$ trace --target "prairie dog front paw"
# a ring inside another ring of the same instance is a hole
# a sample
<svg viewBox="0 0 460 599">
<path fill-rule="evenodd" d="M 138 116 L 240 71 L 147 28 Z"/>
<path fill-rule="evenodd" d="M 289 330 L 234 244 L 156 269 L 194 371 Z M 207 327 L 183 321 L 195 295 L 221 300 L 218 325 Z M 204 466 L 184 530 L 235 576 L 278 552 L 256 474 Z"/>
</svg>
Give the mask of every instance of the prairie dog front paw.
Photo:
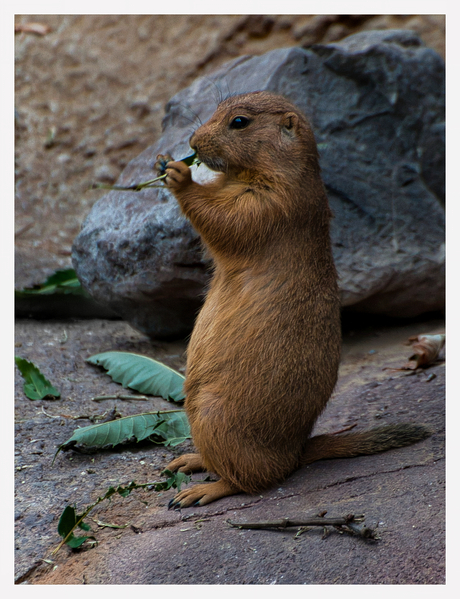
<svg viewBox="0 0 460 599">
<path fill-rule="evenodd" d="M 180 160 L 176 162 L 169 162 L 167 163 L 165 172 L 167 176 L 164 182 L 168 188 L 174 191 L 178 191 L 183 189 L 192 183 L 192 178 L 190 168 Z"/>
<path fill-rule="evenodd" d="M 153 167 L 157 172 L 158 176 L 163 176 L 166 172 L 166 168 L 168 163 L 173 162 L 174 160 L 171 155 L 167 154 L 163 155 L 159 154 Z"/>
</svg>

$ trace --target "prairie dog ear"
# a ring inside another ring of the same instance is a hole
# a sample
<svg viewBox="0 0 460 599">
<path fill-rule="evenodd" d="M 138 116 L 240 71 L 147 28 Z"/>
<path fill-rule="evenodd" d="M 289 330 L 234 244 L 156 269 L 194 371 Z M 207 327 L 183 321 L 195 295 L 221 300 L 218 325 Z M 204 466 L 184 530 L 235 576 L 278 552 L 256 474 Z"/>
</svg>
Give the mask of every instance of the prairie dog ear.
<svg viewBox="0 0 460 599">
<path fill-rule="evenodd" d="M 298 125 L 299 121 L 297 114 L 293 112 L 286 112 L 282 117 L 281 121 L 281 125 L 283 132 L 288 134 L 291 136 L 297 132 Z"/>
</svg>

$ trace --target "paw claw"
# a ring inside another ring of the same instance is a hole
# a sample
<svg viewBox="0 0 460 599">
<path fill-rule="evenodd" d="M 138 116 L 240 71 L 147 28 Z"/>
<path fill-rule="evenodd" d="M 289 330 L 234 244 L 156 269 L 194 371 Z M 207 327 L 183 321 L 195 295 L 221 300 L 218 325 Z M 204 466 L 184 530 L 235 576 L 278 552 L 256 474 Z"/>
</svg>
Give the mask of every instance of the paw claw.
<svg viewBox="0 0 460 599">
<path fill-rule="evenodd" d="M 178 504 L 175 503 L 175 497 L 171 499 L 168 504 L 168 510 L 173 509 L 177 509 L 178 505 Z"/>
</svg>

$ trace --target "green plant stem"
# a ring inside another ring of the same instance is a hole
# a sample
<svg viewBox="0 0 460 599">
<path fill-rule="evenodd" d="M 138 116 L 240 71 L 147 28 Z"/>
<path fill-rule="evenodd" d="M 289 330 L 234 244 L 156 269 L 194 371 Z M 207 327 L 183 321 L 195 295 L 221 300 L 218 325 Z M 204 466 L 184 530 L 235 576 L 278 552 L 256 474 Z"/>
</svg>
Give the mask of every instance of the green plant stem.
<svg viewBox="0 0 460 599">
<path fill-rule="evenodd" d="M 164 188 L 164 186 L 158 185 L 154 185 L 155 182 L 161 181 L 167 177 L 167 173 L 165 173 L 151 180 L 137 184 L 133 184 L 129 186 L 123 186 L 103 184 L 94 184 L 91 189 L 106 189 L 110 190 L 133 191 L 137 192 L 147 188 Z M 180 162 L 184 162 L 187 166 L 191 166 L 194 164 L 199 165 L 200 163 L 195 152 L 193 154 L 185 158 L 180 160 Z"/>
<path fill-rule="evenodd" d="M 118 493 L 123 497 L 129 495 L 133 489 L 152 487 L 158 492 L 170 487 L 166 486 L 171 479 L 171 476 L 167 481 L 143 483 L 138 484 L 133 481 L 125 487 L 121 485 L 117 487 L 110 487 L 108 491 L 102 496 L 98 498 L 95 502 L 86 508 L 86 509 L 71 529 L 59 544 L 51 553 L 50 555 L 55 555 L 60 549 L 69 539 L 75 530 L 95 507 L 100 503 L 106 499 L 108 499 L 114 494 Z M 177 475 L 171 473 L 166 469 L 164 473 L 170 474 L 174 477 L 174 481 L 171 486 L 180 489 L 181 482 L 187 482 L 191 479 L 188 476 L 181 475 L 184 480 L 185 481 L 177 482 Z"/>
<path fill-rule="evenodd" d="M 75 530 L 84 519 L 93 509 L 95 507 L 105 499 L 106 499 L 106 495 L 102 497 L 99 497 L 95 503 L 89 506 L 72 528 L 55 549 L 51 553 L 51 555 L 55 555 L 60 549 L 69 539 Z"/>
</svg>

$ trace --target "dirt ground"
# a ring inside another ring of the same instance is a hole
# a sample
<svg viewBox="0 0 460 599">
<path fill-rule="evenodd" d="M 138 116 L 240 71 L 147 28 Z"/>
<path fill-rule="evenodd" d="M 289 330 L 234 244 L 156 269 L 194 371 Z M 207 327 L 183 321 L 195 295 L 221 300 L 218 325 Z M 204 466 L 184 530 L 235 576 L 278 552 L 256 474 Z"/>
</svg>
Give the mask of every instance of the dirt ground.
<svg viewBox="0 0 460 599">
<path fill-rule="evenodd" d="M 15 577 L 18 584 L 154 584 L 441 584 L 445 583 L 444 463 L 444 362 L 413 375 L 383 369 L 403 365 L 411 353 L 404 343 L 410 335 L 444 330 L 442 320 L 388 326 L 375 324 L 346 330 L 338 386 L 324 415 L 318 423 L 317 432 L 334 431 L 357 423 L 359 429 L 388 422 L 425 422 L 435 431 L 433 436 L 417 445 L 373 456 L 316 463 L 295 473 L 279 489 L 271 489 L 261 496 L 236 495 L 202 508 L 168 512 L 166 505 L 175 492 L 135 491 L 127 498 L 116 497 L 99 505 L 87 520 L 99 545 L 74 551 L 65 546 L 53 557 L 50 552 L 61 542 L 56 527 L 64 506 L 76 504 L 79 512 L 114 485 L 164 480 L 159 474 L 171 458 L 191 448 L 190 442 L 172 449 L 145 443 L 89 454 L 62 451 L 51 465 L 57 446 L 68 440 L 77 427 L 91 425 L 96 415 L 113 416 L 115 410 L 123 416 L 160 409 L 171 409 L 171 404 L 157 398 L 150 401 L 92 400 L 95 396 L 116 394 L 123 390 L 101 370 L 84 362 L 90 355 L 109 350 L 130 351 L 151 356 L 179 370 L 183 369 L 185 342 L 154 343 L 119 320 L 47 321 L 20 320 L 16 326 L 16 354 L 33 361 L 61 392 L 61 400 L 30 401 L 22 391 L 22 378 L 16 372 L 15 457 L 16 488 L 15 501 Z M 295 539 L 294 532 L 240 531 L 230 528 L 225 520 L 256 521 L 271 518 L 312 516 L 325 509 L 330 517 L 364 513 L 367 525 L 378 526 L 381 541 L 367 542 L 333 533 L 323 540 L 317 530 Z M 100 522 L 125 528 L 107 528 Z"/>
</svg>

